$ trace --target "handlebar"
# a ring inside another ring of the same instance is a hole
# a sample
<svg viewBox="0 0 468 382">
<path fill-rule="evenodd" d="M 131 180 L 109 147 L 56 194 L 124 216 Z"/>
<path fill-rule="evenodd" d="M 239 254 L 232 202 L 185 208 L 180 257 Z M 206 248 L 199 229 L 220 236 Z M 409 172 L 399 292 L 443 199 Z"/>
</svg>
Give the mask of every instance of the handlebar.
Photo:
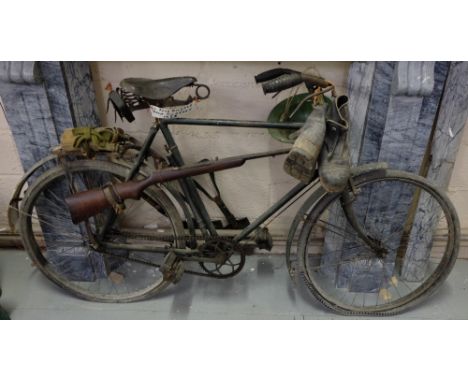
<svg viewBox="0 0 468 382">
<path fill-rule="evenodd" d="M 289 74 L 284 74 L 274 79 L 268 81 L 262 84 L 262 87 L 265 94 L 271 93 L 275 93 L 292 87 L 301 84 L 303 80 L 301 73 L 291 73 Z"/>
<path fill-rule="evenodd" d="M 284 68 L 275 68 L 261 73 L 255 77 L 256 83 L 262 83 L 262 87 L 265 94 L 278 92 L 298 85 L 304 82 L 308 88 L 315 86 L 326 88 L 333 86 L 330 82 L 320 77 Z"/>
<path fill-rule="evenodd" d="M 255 78 L 256 83 L 260 83 L 274 79 L 284 74 L 298 73 L 300 73 L 293 70 L 284 68 L 273 68 L 275 69 L 268 70 L 257 75 Z"/>
</svg>

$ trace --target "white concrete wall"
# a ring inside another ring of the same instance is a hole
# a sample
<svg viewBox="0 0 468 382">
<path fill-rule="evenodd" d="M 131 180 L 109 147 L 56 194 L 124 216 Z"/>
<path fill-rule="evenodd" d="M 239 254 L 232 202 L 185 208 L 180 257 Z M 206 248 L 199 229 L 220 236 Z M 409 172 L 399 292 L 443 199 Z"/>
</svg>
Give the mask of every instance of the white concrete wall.
<svg viewBox="0 0 468 382">
<path fill-rule="evenodd" d="M 16 185 L 21 178 L 23 171 L 17 151 L 2 108 L 0 108 L 0 230 L 8 226 L 7 217 L 7 209 L 10 198 Z"/>
<path fill-rule="evenodd" d="M 110 83 L 115 87 L 122 78 L 134 76 L 156 78 L 184 75 L 196 76 L 200 82 L 208 84 L 212 91 L 210 98 L 197 104 L 194 110 L 186 116 L 205 118 L 223 118 L 265 120 L 272 107 L 288 94 L 285 91 L 277 100 L 263 94 L 260 87 L 254 83 L 253 75 L 273 67 L 276 63 L 185 62 L 99 62 L 92 65 L 101 117 L 104 124 L 122 127 L 139 138 L 144 139 L 152 119 L 147 111 L 136 112 L 136 121 L 131 124 L 118 121 L 114 124 L 113 114 L 105 114 L 105 104 L 107 92 L 104 88 Z M 219 173 L 218 177 L 221 189 L 227 204 L 237 216 L 247 216 L 252 219 L 256 217 L 294 185 L 295 181 L 283 172 L 282 167 L 283 158 L 262 159 L 247 163 L 244 167 Z M 180 127 L 172 127 L 176 139 L 188 161 L 275 149 L 283 146 L 271 138 L 266 131 L 255 129 L 203 127 Z M 11 194 L 23 171 L 2 110 L 0 108 L 0 227 L 7 225 L 6 208 Z M 468 232 L 468 179 L 466 175 L 468 168 L 468 129 L 465 128 L 462 145 L 458 155 L 448 193 L 459 211 L 463 229 Z M 303 62 L 290 63 L 284 62 L 282 66 L 300 70 L 312 67 L 319 71 L 321 75 L 336 83 L 339 92 L 345 92 L 349 63 L 333 63 L 327 62 L 311 63 Z M 277 234 L 285 232 L 296 209 L 291 209 L 272 225 L 272 233 Z M 160 139 L 154 144 L 158 150 L 163 151 Z M 222 216 L 214 206 L 211 210 L 214 216 Z"/>
<path fill-rule="evenodd" d="M 277 99 L 264 95 L 260 86 L 254 83 L 254 75 L 278 65 L 267 61 L 263 63 L 195 62 L 160 63 L 142 62 L 98 62 L 93 67 L 100 108 L 103 111 L 107 93 L 104 88 L 110 83 L 115 87 L 123 77 L 143 77 L 154 78 L 186 75 L 195 76 L 199 82 L 207 84 L 211 89 L 210 98 L 197 104 L 195 110 L 186 115 L 191 117 L 257 120 L 266 120 L 271 109 L 289 93 L 284 91 Z M 284 156 L 276 159 L 262 159 L 250 162 L 240 168 L 219 173 L 217 176 L 222 193 L 226 203 L 236 216 L 246 216 L 253 220 L 298 182 L 282 171 Z M 173 126 L 172 131 L 187 162 L 208 158 L 221 157 L 272 150 L 284 146 L 271 138 L 267 130 L 224 127 Z M 318 70 L 320 74 L 336 84 L 340 93 L 345 91 L 349 63 L 306 63 L 285 63 L 281 66 L 302 70 L 313 68 Z M 150 114 L 146 111 L 136 112 L 136 120 L 132 123 L 123 123 L 119 121 L 115 124 L 143 140 L 152 121 Z M 280 234 L 286 231 L 294 214 L 295 209 L 290 209 L 270 226 L 273 234 Z M 103 116 L 103 121 L 110 125 L 114 123 L 113 112 Z M 210 210 L 212 216 L 221 218 L 221 213 L 214 205 Z M 154 144 L 159 151 L 163 152 L 162 137 Z M 199 181 L 204 184 L 207 176 L 200 176 Z"/>
<path fill-rule="evenodd" d="M 468 123 L 467 123 L 463 132 L 462 140 L 455 162 L 454 168 L 448 190 L 448 195 L 457 208 L 461 223 L 462 230 L 468 235 Z"/>
</svg>

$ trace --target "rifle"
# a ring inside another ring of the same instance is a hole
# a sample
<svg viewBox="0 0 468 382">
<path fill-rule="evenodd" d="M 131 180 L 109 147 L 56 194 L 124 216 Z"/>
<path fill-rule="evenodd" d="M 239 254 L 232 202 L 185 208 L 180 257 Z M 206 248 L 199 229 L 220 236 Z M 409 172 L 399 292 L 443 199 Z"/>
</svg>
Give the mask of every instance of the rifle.
<svg viewBox="0 0 468 382">
<path fill-rule="evenodd" d="M 248 160 L 286 154 L 291 150 L 289 148 L 261 153 L 242 155 L 204 162 L 189 166 L 183 166 L 179 168 L 170 168 L 157 171 L 141 181 L 132 181 L 108 184 L 102 188 L 82 191 L 65 198 L 65 202 L 69 209 L 73 223 L 77 224 L 91 217 L 96 215 L 106 208 L 112 207 L 118 212 L 124 208 L 124 201 L 127 199 L 139 199 L 146 188 L 153 185 L 188 177 L 219 171 L 242 166 Z"/>
</svg>

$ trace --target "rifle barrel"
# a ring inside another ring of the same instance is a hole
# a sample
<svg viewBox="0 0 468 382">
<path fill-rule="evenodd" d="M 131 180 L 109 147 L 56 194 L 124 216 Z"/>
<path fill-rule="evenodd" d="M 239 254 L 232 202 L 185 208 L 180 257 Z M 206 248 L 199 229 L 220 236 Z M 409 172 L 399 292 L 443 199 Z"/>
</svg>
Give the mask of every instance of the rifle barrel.
<svg viewBox="0 0 468 382">
<path fill-rule="evenodd" d="M 290 149 L 282 149 L 262 153 L 243 155 L 225 158 L 211 161 L 203 162 L 193 165 L 176 168 L 170 168 L 157 171 L 152 174 L 147 178 L 140 181 L 132 181 L 117 183 L 112 186 L 112 192 L 106 194 L 103 189 L 94 189 L 77 193 L 66 198 L 65 201 L 70 211 L 72 221 L 76 224 L 86 219 L 99 213 L 105 208 L 110 207 L 127 199 L 139 199 L 146 188 L 153 185 L 183 178 L 219 171 L 242 166 L 248 160 L 266 157 L 272 157 L 288 153 Z M 114 195 L 113 200 L 109 200 L 109 195 Z"/>
</svg>

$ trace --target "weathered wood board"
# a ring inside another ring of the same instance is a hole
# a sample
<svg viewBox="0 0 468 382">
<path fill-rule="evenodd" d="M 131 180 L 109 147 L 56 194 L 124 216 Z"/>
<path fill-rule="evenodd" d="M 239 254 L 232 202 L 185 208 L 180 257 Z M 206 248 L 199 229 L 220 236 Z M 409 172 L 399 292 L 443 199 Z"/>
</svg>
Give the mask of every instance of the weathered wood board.
<svg viewBox="0 0 468 382">
<path fill-rule="evenodd" d="M 429 140 L 448 71 L 449 63 L 443 62 L 422 62 L 404 63 L 380 62 L 375 64 L 371 81 L 367 72 L 367 83 L 373 86 L 362 87 L 358 85 L 363 82 L 363 63 L 355 63 L 351 66 L 349 83 L 351 126 L 349 136 L 352 164 L 361 164 L 379 161 L 388 163 L 389 167 L 419 173 Z M 384 216 L 389 216 L 394 223 L 389 229 L 393 232 L 380 232 L 385 236 L 391 237 L 391 248 L 397 248 L 414 194 L 412 187 L 402 187 L 398 190 L 388 185 L 383 185 L 361 196 L 354 207 L 358 217 L 366 226 L 378 230 L 383 228 L 385 221 Z M 366 262 L 360 269 L 350 264 L 341 265 L 336 271 L 336 284 L 340 287 L 346 287 L 353 291 L 370 291 L 378 289 L 383 270 L 381 263 L 370 264 Z M 339 248 L 344 249 L 343 259 L 349 259 L 358 255 L 359 249 L 348 240 L 344 240 L 335 234 L 327 234 L 324 244 L 325 248 L 324 263 L 336 264 Z M 333 215 L 333 224 L 346 225 L 342 213 L 336 211 Z M 385 272 L 390 275 L 393 271 L 393 261 L 388 261 Z M 333 266 L 326 270 L 333 278 Z M 392 259 L 396 254 L 395 250 L 388 258 Z"/>
<path fill-rule="evenodd" d="M 95 97 L 89 65 L 85 62 L 1 62 L 0 67 L 0 94 L 5 110 L 7 120 L 15 141 L 23 168 L 27 170 L 39 160 L 50 154 L 50 149 L 59 144 L 60 136 L 66 128 L 75 127 L 79 125 L 99 126 L 99 119 L 96 110 Z M 91 279 L 104 271 L 104 265 L 101 256 L 68 250 L 65 245 L 60 248 L 50 246 L 47 255 L 59 267 L 69 263 L 71 254 L 76 261 L 63 272 L 71 278 L 81 280 Z M 64 232 L 80 234 L 80 228 L 74 225 L 57 227 L 47 220 L 53 213 L 54 203 L 44 201 L 43 206 L 39 205 L 37 211 L 46 244 L 52 237 L 66 243 Z M 53 191 L 57 198 L 65 191 L 55 187 Z M 40 169 L 31 180 L 41 174 Z M 93 261 L 92 268 L 89 258 Z"/>
<path fill-rule="evenodd" d="M 446 189 L 449 183 L 455 160 L 461 140 L 463 130 L 466 124 L 468 116 L 468 62 L 453 62 L 450 67 L 443 97 L 441 101 L 440 110 L 433 137 L 431 151 L 431 158 L 427 178 L 434 182 L 441 189 Z M 435 206 L 434 199 L 430 198 L 425 194 L 420 199 L 411 232 L 408 246 L 402 270 L 402 276 L 409 281 L 417 281 L 423 278 L 427 267 L 431 264 L 428 260 L 429 256 L 441 255 L 433 245 L 433 236 L 439 226 L 444 227 L 444 217 Z"/>
</svg>

